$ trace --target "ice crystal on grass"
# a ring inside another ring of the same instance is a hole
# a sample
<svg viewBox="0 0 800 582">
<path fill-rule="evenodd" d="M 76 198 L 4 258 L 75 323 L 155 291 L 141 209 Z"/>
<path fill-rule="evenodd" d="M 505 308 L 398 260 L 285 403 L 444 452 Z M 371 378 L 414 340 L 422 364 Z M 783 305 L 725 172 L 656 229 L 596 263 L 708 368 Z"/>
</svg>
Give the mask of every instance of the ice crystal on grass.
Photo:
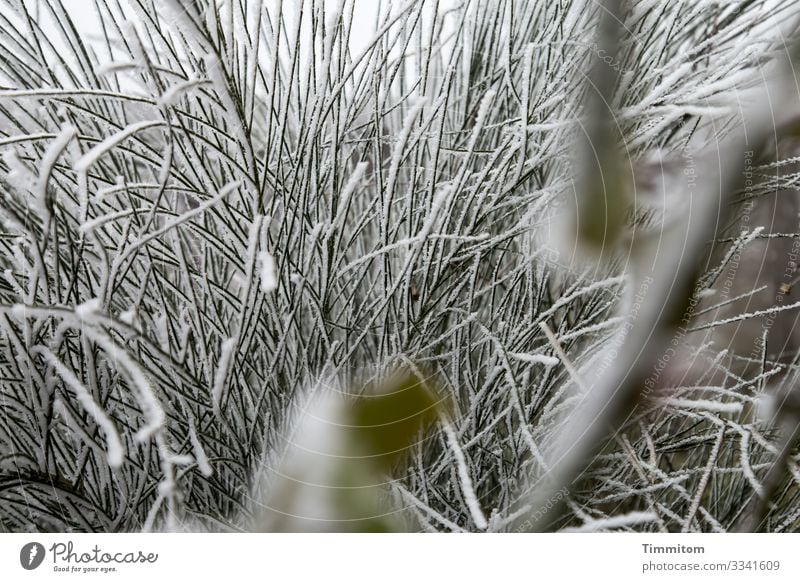
<svg viewBox="0 0 800 582">
<path fill-rule="evenodd" d="M 708 167 L 720 139 L 735 132 L 753 91 L 782 50 L 774 20 L 790 21 L 799 11 L 789 0 L 751 2 L 734 11 L 712 3 L 630 2 L 622 12 L 623 32 L 607 102 L 623 139 L 613 154 L 629 164 L 636 192 L 633 208 L 592 206 L 612 213 L 617 242 L 602 264 L 579 262 L 558 227 L 580 181 L 576 153 L 585 121 L 586 67 L 597 60 L 598 3 L 569 2 L 311 2 L 96 2 L 97 26 L 85 26 L 58 1 L 0 1 L 0 403 L 0 523 L 10 530 L 240 530 L 256 521 L 268 474 L 291 451 L 300 407 L 325 377 L 349 396 L 401 369 L 430 374 L 449 404 L 447 421 L 420 432 L 387 469 L 378 495 L 406 526 L 432 531 L 518 530 L 548 475 L 561 421 L 584 409 L 640 311 L 632 270 L 695 198 L 681 197 L 689 157 Z M 744 497 L 771 489 L 766 469 L 779 451 L 768 419 L 754 420 L 755 403 L 771 400 L 778 416 L 790 400 L 769 397 L 798 373 L 789 345 L 781 357 L 761 343 L 746 352 L 712 342 L 728 329 L 796 316 L 797 299 L 763 305 L 771 280 L 738 290 L 721 286 L 741 252 L 794 240 L 799 225 L 765 230 L 754 220 L 729 227 L 698 282 L 695 315 L 681 325 L 681 366 L 655 362 L 640 406 L 633 411 L 571 491 L 553 528 L 717 531 L 734 527 Z M 751 160 L 758 179 L 742 200 L 763 199 L 797 182 L 791 154 Z M 783 531 L 798 529 L 797 459 L 789 455 L 783 493 L 764 527 Z"/>
</svg>

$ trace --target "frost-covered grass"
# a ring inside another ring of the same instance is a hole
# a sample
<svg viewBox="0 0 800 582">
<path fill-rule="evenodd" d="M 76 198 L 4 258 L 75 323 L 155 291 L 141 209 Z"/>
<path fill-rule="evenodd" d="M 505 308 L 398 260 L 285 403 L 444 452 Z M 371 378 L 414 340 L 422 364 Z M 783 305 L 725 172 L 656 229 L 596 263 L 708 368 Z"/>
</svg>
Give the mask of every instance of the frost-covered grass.
<svg viewBox="0 0 800 582">
<path fill-rule="evenodd" d="M 385 493 L 398 500 L 409 529 L 512 531 L 533 512 L 530 493 L 545 474 L 555 428 L 580 398 L 569 388 L 577 379 L 589 385 L 608 357 L 607 343 L 625 318 L 632 245 L 594 263 L 582 263 L 561 245 L 557 215 L 574 199 L 575 155 L 581 129 L 582 73 L 597 55 L 592 39 L 599 6 L 591 2 L 413 1 L 379 7 L 372 31 L 352 29 L 359 2 L 228 2 L 87 1 L 103 24 L 93 38 L 78 32 L 73 15 L 57 0 L 3 1 L 0 8 L 0 149 L 3 180 L 0 201 L 0 527 L 10 530 L 248 529 L 258 509 L 297 418 L 294 409 L 323 380 L 350 394 L 400 367 L 429 375 L 455 410 L 452 421 L 421 436 Z M 568 510 L 552 527 L 714 531 L 731 528 L 775 457 L 773 433 L 751 413 L 773 367 L 768 358 L 739 378 L 734 354 L 689 341 L 704 372 L 691 386 L 658 395 L 632 412 L 581 480 L 569 486 Z M 642 229 L 661 215 L 662 196 L 647 164 L 654 153 L 703 156 L 718 139 L 736 129 L 742 91 L 759 83 L 760 67 L 780 50 L 773 19 L 788 20 L 798 12 L 793 2 L 749 1 L 721 8 L 716 3 L 651 0 L 630 3 L 620 52 L 607 64 L 619 75 L 612 103 L 627 157 L 638 170 L 642 213 L 633 213 Z M 766 529 L 796 530 L 800 471 L 790 457 L 790 470 Z M 777 187 L 763 164 L 760 190 Z"/>
</svg>

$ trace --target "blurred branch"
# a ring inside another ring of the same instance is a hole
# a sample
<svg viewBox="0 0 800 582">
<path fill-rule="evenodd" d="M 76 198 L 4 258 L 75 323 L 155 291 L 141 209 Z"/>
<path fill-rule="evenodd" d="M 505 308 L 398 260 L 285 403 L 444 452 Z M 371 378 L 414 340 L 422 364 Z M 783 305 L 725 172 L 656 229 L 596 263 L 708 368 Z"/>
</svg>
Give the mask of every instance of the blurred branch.
<svg viewBox="0 0 800 582">
<path fill-rule="evenodd" d="M 657 241 L 635 240 L 638 253 L 635 257 L 633 286 L 649 281 L 648 290 L 635 320 L 629 321 L 628 331 L 613 365 L 596 380 L 588 391 L 580 392 L 579 386 L 574 387 L 581 397 L 581 403 L 557 424 L 552 447 L 546 452 L 548 469 L 539 481 L 534 483 L 529 506 L 533 508 L 541 507 L 560 490 L 575 483 L 592 463 L 602 444 L 629 419 L 643 398 L 641 387 L 682 321 L 686 321 L 688 303 L 697 291 L 701 258 L 705 256 L 708 243 L 716 239 L 731 213 L 733 197 L 745 185 L 740 163 L 748 152 L 755 151 L 755 159 L 769 141 L 776 138 L 775 130 L 794 115 L 797 91 L 791 57 L 798 52 L 796 47 L 788 48 L 783 72 L 767 83 L 763 92 L 754 102 L 768 104 L 745 113 L 740 132 L 732 132 L 719 143 L 719 168 L 707 167 L 696 185 L 684 184 L 687 203 L 684 220 L 678 220 Z M 601 39 L 603 35 L 619 32 L 620 2 L 607 3 L 600 23 Z M 558 523 L 567 510 L 567 501 L 564 497 L 549 515 L 551 520 L 533 520 L 533 528 L 541 530 Z M 608 144 L 607 134 L 601 137 L 601 143 Z M 604 65 L 596 60 L 595 70 Z"/>
<path fill-rule="evenodd" d="M 585 108 L 586 122 L 584 140 L 581 151 L 585 165 L 585 174 L 581 176 L 581 186 L 577 198 L 577 212 L 573 213 L 576 219 L 575 229 L 578 243 L 582 250 L 587 250 L 593 255 L 606 258 L 614 251 L 614 247 L 624 229 L 631 189 L 631 172 L 626 168 L 631 163 L 620 152 L 620 128 L 615 117 L 614 96 L 619 80 L 619 68 L 610 66 L 605 59 L 611 54 L 618 63 L 619 45 L 622 34 L 623 2 L 619 0 L 611 0 L 599 6 L 600 13 L 596 37 L 592 53 L 592 65 L 586 79 L 588 83 Z"/>
</svg>

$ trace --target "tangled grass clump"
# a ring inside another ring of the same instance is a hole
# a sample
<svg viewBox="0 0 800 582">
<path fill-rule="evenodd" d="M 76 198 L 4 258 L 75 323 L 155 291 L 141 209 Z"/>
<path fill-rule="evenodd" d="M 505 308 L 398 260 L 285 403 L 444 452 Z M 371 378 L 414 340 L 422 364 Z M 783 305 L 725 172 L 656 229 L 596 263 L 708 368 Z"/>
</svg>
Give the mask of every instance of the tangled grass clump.
<svg viewBox="0 0 800 582">
<path fill-rule="evenodd" d="M 262 473 L 279 465 L 299 404 L 324 376 L 349 393 L 400 368 L 428 370 L 454 408 L 452 431 L 431 431 L 417 441 L 389 487 L 400 500 L 411 529 L 511 531 L 531 508 L 528 495 L 549 472 L 545 460 L 557 423 L 580 396 L 566 389 L 575 371 L 590 385 L 622 323 L 634 243 L 612 250 L 608 261 L 585 265 L 557 244 L 558 216 L 575 196 L 574 153 L 581 134 L 582 72 L 596 56 L 591 41 L 600 7 L 592 2 L 414 1 L 377 9 L 373 36 L 356 49 L 358 0 L 285 2 L 94 1 L 98 35 L 86 35 L 60 0 L 0 1 L 0 193 L 0 527 L 12 531 L 125 531 L 158 528 L 232 530 L 249 529 L 264 495 Z M 553 527 L 577 527 L 633 512 L 650 512 L 629 527 L 648 530 L 723 530 L 731 528 L 771 458 L 771 434 L 749 415 L 763 382 L 729 378 L 714 402 L 748 404 L 699 410 L 676 398 L 637 412 L 605 448 L 591 470 L 569 490 L 568 510 Z M 639 169 L 651 153 L 704 152 L 736 126 L 736 92 L 757 85 L 760 67 L 780 49 L 761 1 L 742 2 L 738 9 L 665 1 L 629 3 L 612 101 L 627 160 Z M 787 483 L 766 529 L 788 531 L 798 528 L 797 473 Z M 637 208 L 606 207 L 605 212 L 624 214 L 632 229 L 659 219 L 639 192 Z M 731 356 L 704 345 L 699 356 L 722 368 Z M 465 472 L 488 522 L 482 525 L 463 486 Z M 797 12 L 789 1 L 774 3 L 777 14 Z"/>
</svg>

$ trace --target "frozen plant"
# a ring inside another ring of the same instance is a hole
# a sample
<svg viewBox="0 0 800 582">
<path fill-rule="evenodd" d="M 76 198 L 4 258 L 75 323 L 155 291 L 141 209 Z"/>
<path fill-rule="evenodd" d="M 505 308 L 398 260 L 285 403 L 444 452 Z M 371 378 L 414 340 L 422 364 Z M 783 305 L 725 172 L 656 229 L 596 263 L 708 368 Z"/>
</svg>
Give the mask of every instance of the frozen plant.
<svg viewBox="0 0 800 582">
<path fill-rule="evenodd" d="M 266 472 L 280 466 L 307 390 L 327 377 L 352 396 L 398 369 L 427 370 L 453 409 L 450 418 L 416 438 L 403 462 L 386 469 L 385 497 L 399 502 L 403 522 L 426 530 L 510 531 L 530 515 L 559 436 L 557 429 L 582 400 L 581 384 L 615 363 L 608 346 L 620 345 L 620 298 L 632 298 L 628 237 L 658 230 L 681 199 L 662 190 L 594 200 L 578 214 L 600 219 L 592 227 L 614 229 L 614 243 L 597 262 L 579 263 L 559 246 L 558 217 L 575 197 L 586 88 L 580 80 L 600 49 L 615 55 L 613 81 L 602 89 L 620 133 L 602 152 L 640 180 L 653 153 L 699 156 L 739 129 L 739 97 L 748 97 L 782 47 L 774 20 L 790 21 L 798 7 L 788 0 L 758 0 L 728 5 L 651 0 L 626 2 L 619 7 L 627 38 L 594 44 L 601 5 L 587 0 L 544 2 L 409 0 L 198 1 L 102 0 L 81 3 L 97 20 L 88 34 L 61 0 L 0 0 L 0 528 L 13 531 L 242 530 L 259 516 Z M 686 341 L 695 359 L 725 380 L 701 376 L 652 396 L 600 440 L 606 446 L 573 484 L 550 528 L 721 531 L 733 527 L 778 453 L 770 427 L 751 412 L 779 363 L 767 357 L 739 377 L 732 352 Z M 797 460 L 792 451 L 765 529 L 797 530 Z M 771 191 L 770 171 L 781 160 L 758 159 L 758 192 Z M 742 320 L 764 316 L 743 308 Z M 375 20 L 363 24 L 367 3 Z M 798 177 L 783 173 L 782 187 Z"/>
</svg>

